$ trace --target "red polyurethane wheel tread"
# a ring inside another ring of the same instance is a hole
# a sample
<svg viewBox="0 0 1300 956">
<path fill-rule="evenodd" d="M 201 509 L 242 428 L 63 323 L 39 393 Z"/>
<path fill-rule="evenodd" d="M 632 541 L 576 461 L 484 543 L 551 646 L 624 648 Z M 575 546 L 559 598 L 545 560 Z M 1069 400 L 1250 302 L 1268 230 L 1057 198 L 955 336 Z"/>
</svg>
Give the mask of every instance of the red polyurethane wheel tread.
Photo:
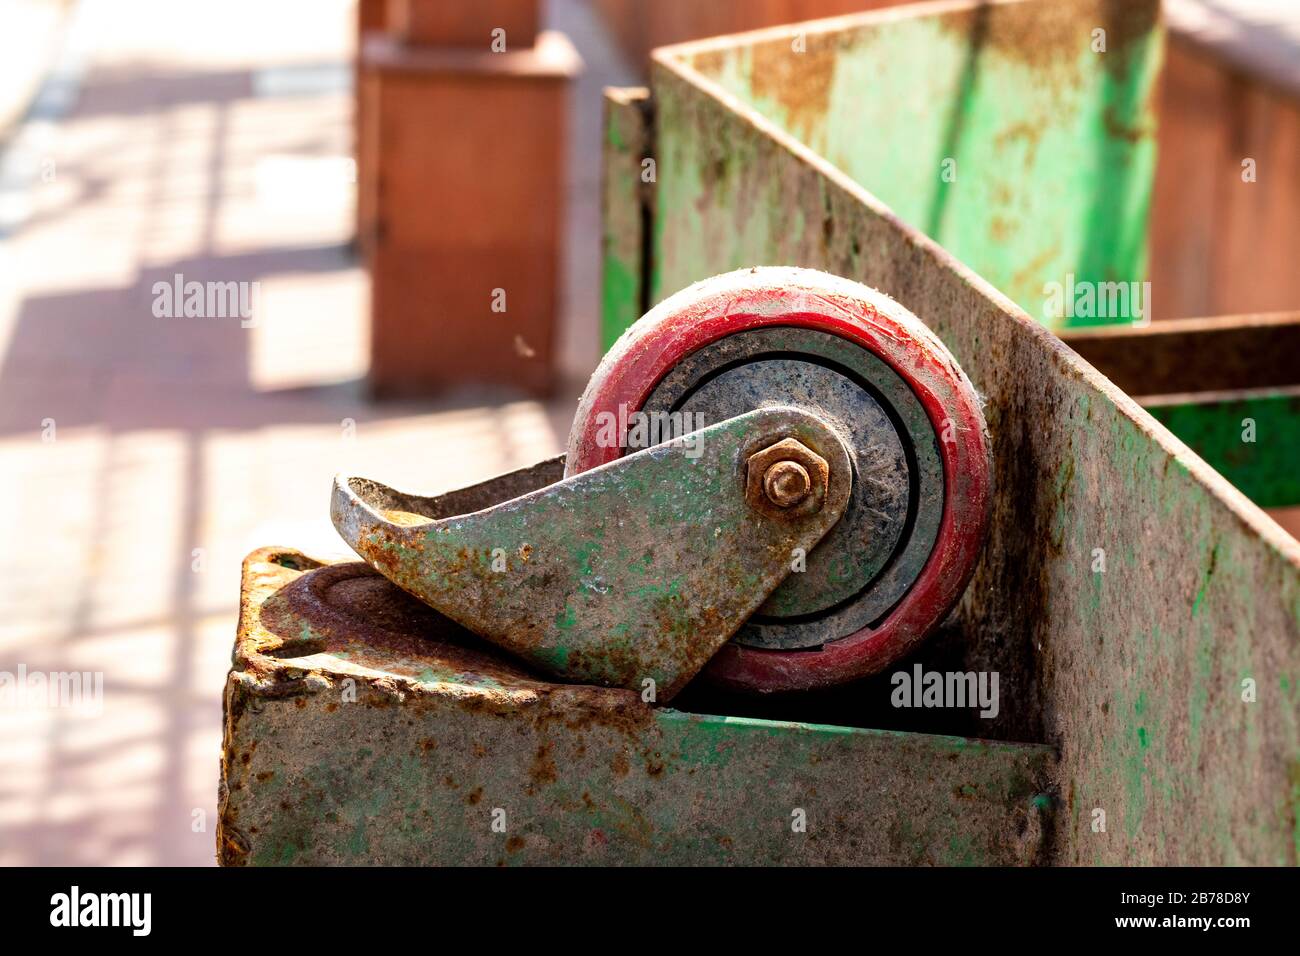
<svg viewBox="0 0 1300 956">
<path fill-rule="evenodd" d="M 939 437 L 944 479 L 944 510 L 935 546 L 913 586 L 876 629 L 866 628 L 814 650 L 771 650 L 728 644 L 712 659 L 705 672 L 710 679 L 733 689 L 763 692 L 802 690 L 833 685 L 877 673 L 907 653 L 944 619 L 961 595 L 975 567 L 986 532 L 991 501 L 991 457 L 986 427 L 975 391 L 946 348 L 922 323 L 887 296 L 860 284 L 812 270 L 760 267 L 731 273 L 696 284 L 661 303 L 625 333 L 605 357 L 583 395 L 570 437 L 566 471 L 573 475 L 617 458 L 622 449 L 596 443 L 600 412 L 638 411 L 661 379 L 686 355 L 725 336 L 751 329 L 775 326 L 811 328 L 852 341 L 883 359 L 911 386 Z"/>
</svg>

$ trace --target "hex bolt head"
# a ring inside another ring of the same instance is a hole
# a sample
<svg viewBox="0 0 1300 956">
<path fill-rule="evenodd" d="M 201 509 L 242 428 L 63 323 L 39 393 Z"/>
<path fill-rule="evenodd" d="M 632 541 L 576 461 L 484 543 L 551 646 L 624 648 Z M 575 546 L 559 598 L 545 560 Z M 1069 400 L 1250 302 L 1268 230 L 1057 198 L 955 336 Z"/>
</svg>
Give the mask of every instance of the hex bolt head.
<svg viewBox="0 0 1300 956">
<path fill-rule="evenodd" d="M 771 502 L 781 508 L 793 507 L 803 501 L 811 490 L 811 479 L 806 469 L 796 461 L 784 460 L 769 466 L 763 477 L 764 491 Z"/>
<path fill-rule="evenodd" d="M 757 510 L 774 517 L 795 518 L 818 513 L 824 502 L 829 482 L 829 465 L 824 458 L 796 439 L 786 438 L 750 454 L 746 463 L 746 500 Z"/>
</svg>

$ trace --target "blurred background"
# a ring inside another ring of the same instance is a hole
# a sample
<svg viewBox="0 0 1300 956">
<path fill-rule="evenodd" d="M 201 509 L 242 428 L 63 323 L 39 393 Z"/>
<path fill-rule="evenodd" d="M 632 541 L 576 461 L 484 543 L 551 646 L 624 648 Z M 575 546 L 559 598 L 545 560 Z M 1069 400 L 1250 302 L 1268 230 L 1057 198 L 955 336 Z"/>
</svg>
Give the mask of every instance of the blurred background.
<svg viewBox="0 0 1300 956">
<path fill-rule="evenodd" d="M 635 78 L 589 6 L 580 0 L 539 4 L 544 26 L 561 30 L 582 53 L 583 66 L 557 89 L 568 111 L 564 167 L 550 187 L 563 209 L 563 231 L 552 241 L 555 344 L 549 402 L 504 382 L 431 383 L 435 395 L 371 401 L 368 278 L 357 248 L 353 83 L 360 12 L 354 0 L 0 1 L 0 470 L 1 496 L 0 670 L 104 672 L 102 715 L 36 705 L 0 707 L 0 864 L 212 864 L 223 682 L 234 636 L 241 559 L 254 547 L 281 542 L 324 557 L 347 554 L 327 516 L 330 483 L 336 471 L 366 471 L 399 486 L 446 489 L 559 452 L 580 387 L 597 359 L 600 87 Z M 253 316 L 190 315 L 158 301 L 155 283 L 174 284 L 177 273 L 190 283 L 251 283 Z M 504 255 L 472 321 L 489 321 L 491 287 L 507 288 L 526 264 Z M 498 140 L 521 168 L 530 162 L 503 122 Z M 428 130 L 451 148 L 457 128 Z M 452 111 L 474 114 L 473 94 Z"/>
<path fill-rule="evenodd" d="M 324 559 L 348 557 L 327 516 L 333 474 L 353 470 L 401 488 L 436 492 L 561 452 L 577 397 L 601 354 L 601 88 L 642 83 L 649 49 L 664 43 L 889 5 L 878 0 L 662 0 L 360 0 L 0 0 L 0 532 L 0 671 L 103 673 L 103 700 L 85 709 L 12 703 L 0 707 L 0 864 L 212 864 L 221 727 L 221 694 L 235 629 L 241 558 L 257 546 L 287 545 Z M 1275 83 L 1295 82 L 1300 33 L 1282 23 L 1283 0 L 1188 0 L 1167 6 L 1188 34 L 1225 42 Z"/>
</svg>

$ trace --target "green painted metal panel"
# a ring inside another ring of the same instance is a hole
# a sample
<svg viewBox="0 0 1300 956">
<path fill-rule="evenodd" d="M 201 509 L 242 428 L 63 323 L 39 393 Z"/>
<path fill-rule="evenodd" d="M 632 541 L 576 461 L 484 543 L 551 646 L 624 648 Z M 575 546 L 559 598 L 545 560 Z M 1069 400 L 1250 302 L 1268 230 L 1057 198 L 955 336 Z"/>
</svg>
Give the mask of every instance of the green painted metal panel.
<svg viewBox="0 0 1300 956">
<path fill-rule="evenodd" d="M 901 221 L 868 190 L 672 58 L 662 54 L 653 68 L 660 187 L 655 240 L 660 295 L 702 277 L 746 265 L 772 263 L 807 266 L 856 279 L 890 294 L 935 329 L 984 397 L 996 467 L 989 542 L 954 622 L 960 630 L 948 666 L 999 671 L 1004 707 L 987 736 L 1048 741 L 1060 747 L 1052 852 L 1055 862 L 1115 864 L 1296 863 L 1300 847 L 1300 546 L 1129 398 L 944 248 Z"/>
<path fill-rule="evenodd" d="M 1146 238 L 1156 156 L 1153 93 L 1164 44 L 1154 1 L 1120 4 L 1101 0 L 984 5 L 924 4 L 845 20 L 818 21 L 668 52 L 849 175 L 909 224 L 927 234 L 1049 327 L 1129 322 L 1141 318 L 1149 304 L 1146 292 Z M 659 203 L 660 217 L 679 215 L 694 187 L 665 179 Z M 712 173 L 725 176 L 728 166 L 748 161 L 722 140 Z M 675 291 L 682 280 L 674 275 L 654 289 L 656 300 Z M 799 227 L 814 231 L 822 225 L 811 209 Z M 756 205 L 766 200 L 756 195 L 739 201 Z"/>
<path fill-rule="evenodd" d="M 1282 507 L 1300 504 L 1300 388 L 1230 395 L 1187 396 L 1187 400 L 1146 405 L 1151 414 L 1193 449 L 1251 500 L 1262 507 Z"/>
<path fill-rule="evenodd" d="M 644 164 L 651 157 L 648 89 L 609 89 L 605 92 L 602 185 L 602 266 L 601 349 L 606 351 L 617 339 L 646 309 L 646 294 L 648 202 L 654 185 L 652 173 Z"/>
<path fill-rule="evenodd" d="M 218 852 L 223 864 L 740 864 L 1023 864 L 1040 862 L 1054 802 L 1046 791 L 1054 755 L 1051 747 L 833 726 L 712 716 L 649 706 L 633 691 L 549 683 L 447 626 L 362 564 L 322 566 L 297 552 L 263 548 L 245 561 L 239 635 L 226 691 Z M 296 588 L 324 596 L 280 615 Z M 326 573 L 333 586 L 314 589 L 311 578 Z M 296 638 L 302 625 L 317 635 L 309 644 Z"/>
</svg>

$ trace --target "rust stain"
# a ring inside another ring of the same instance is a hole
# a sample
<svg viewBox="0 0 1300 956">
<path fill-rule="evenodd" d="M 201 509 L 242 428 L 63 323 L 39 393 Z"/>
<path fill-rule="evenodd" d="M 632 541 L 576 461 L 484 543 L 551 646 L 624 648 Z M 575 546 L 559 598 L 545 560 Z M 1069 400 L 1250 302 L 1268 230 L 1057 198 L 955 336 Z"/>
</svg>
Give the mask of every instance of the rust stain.
<svg viewBox="0 0 1300 956">
<path fill-rule="evenodd" d="M 1049 124 L 1045 119 L 1036 122 L 1018 122 L 1007 127 L 994 139 L 995 147 L 1002 151 L 1015 141 L 1024 141 L 1027 147 L 1025 161 L 1027 166 L 1032 166 L 1035 161 L 1037 149 L 1042 136 Z M 1008 204 L 1012 197 L 1011 191 L 1002 185 L 996 198 L 1000 205 Z"/>
<path fill-rule="evenodd" d="M 1155 138 L 1155 129 L 1149 125 L 1141 123 L 1133 124 L 1120 115 L 1114 103 L 1108 103 L 1103 112 L 1103 124 L 1108 136 L 1114 139 L 1132 143 L 1140 142 L 1141 140 Z"/>
<path fill-rule="evenodd" d="M 715 76 L 720 73 L 725 63 L 723 51 L 718 49 L 711 49 L 697 52 L 691 59 L 691 66 L 701 73 L 707 76 Z"/>
<path fill-rule="evenodd" d="M 752 48 L 751 85 L 756 98 L 773 100 L 779 104 L 791 129 L 806 141 L 829 110 L 830 94 L 839 53 L 839 38 L 832 34 L 818 33 L 803 36 L 804 50 L 798 53 L 793 49 L 794 33 L 789 38 L 758 44 Z"/>
<path fill-rule="evenodd" d="M 553 744 L 549 741 L 545 741 L 537 747 L 529 772 L 530 785 L 527 792 L 532 793 L 544 786 L 555 783 L 558 778 L 558 772 L 552 752 Z"/>
<path fill-rule="evenodd" d="M 611 759 L 611 770 L 616 776 L 623 777 L 627 775 L 630 769 L 630 764 L 626 753 L 621 750 L 617 750 L 613 755 Z"/>
<path fill-rule="evenodd" d="M 1056 82 L 1073 86 L 1080 82 L 1076 60 L 1091 49 L 1093 30 L 1100 28 L 1106 30 L 1106 53 L 1100 53 L 1104 67 L 1114 78 L 1126 78 L 1129 68 L 1128 58 L 1135 42 L 1147 39 L 1159 16 L 1157 5 L 1113 0 L 1103 3 L 1100 17 L 1095 0 L 1054 0 L 1050 3 L 1012 4 L 1004 6 L 979 5 L 972 8 L 948 12 L 936 18 L 941 28 L 957 35 L 970 45 L 975 56 L 987 52 L 1009 61 L 1023 63 L 1037 73 Z"/>
</svg>

